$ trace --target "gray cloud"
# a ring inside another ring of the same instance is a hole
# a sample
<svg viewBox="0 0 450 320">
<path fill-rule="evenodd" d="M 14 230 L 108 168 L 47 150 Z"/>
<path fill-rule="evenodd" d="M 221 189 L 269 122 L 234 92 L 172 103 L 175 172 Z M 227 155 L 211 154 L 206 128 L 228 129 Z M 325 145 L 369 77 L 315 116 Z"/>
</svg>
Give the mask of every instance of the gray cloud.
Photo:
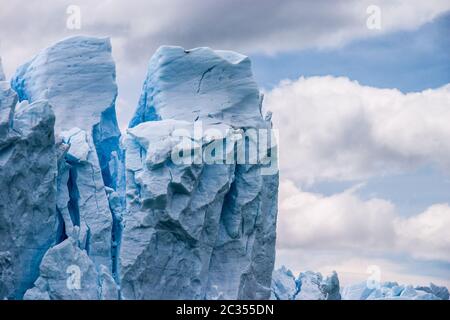
<svg viewBox="0 0 450 320">
<path fill-rule="evenodd" d="M 125 126 L 136 103 L 146 70 L 147 62 L 158 46 L 166 44 L 188 47 L 207 46 L 214 48 L 234 50 L 249 54 L 261 53 L 266 54 L 309 48 L 336 47 L 358 38 L 372 36 L 400 29 L 411 29 L 431 20 L 437 15 L 450 9 L 450 3 L 445 0 L 413 1 L 401 0 L 397 1 L 379 0 L 383 29 L 375 31 L 366 29 L 367 7 L 372 0 L 346 0 L 326 1 L 286 0 L 282 1 L 266 0 L 216 0 L 212 1 L 198 0 L 170 0 L 166 1 L 148 0 L 129 0 L 125 1 L 103 0 L 94 1 L 82 0 L 29 0 L 2 0 L 0 14 L 0 56 L 2 56 L 6 75 L 10 77 L 17 67 L 32 57 L 40 50 L 63 38 L 80 34 L 111 37 L 114 55 L 116 61 L 119 92 L 118 108 L 121 126 Z M 65 27 L 68 16 L 66 12 L 69 5 L 78 5 L 81 9 L 81 30 L 70 30 Z"/>
<path fill-rule="evenodd" d="M 431 19 L 438 14 L 450 8 L 446 0 L 418 1 L 378 1 L 382 15 L 382 29 L 380 32 L 366 29 L 367 7 L 372 1 L 342 0 L 331 1 L 321 0 L 312 1 L 292 0 L 279 1 L 267 0 L 217 0 L 213 1 L 195 0 L 148 1 L 140 0 L 114 1 L 109 0 L 91 1 L 84 0 L 36 1 L 11 0 L 2 4 L 0 15 L 0 52 L 5 58 L 7 72 L 11 72 L 22 59 L 29 57 L 42 48 L 61 38 L 80 33 L 112 37 L 117 61 L 131 67 L 146 62 L 157 47 L 163 44 L 181 45 L 185 47 L 207 46 L 242 51 L 246 53 L 264 52 L 269 54 L 283 51 L 317 47 L 339 46 L 355 38 L 368 36 L 399 29 L 413 28 Z M 79 5 L 82 13 L 82 29 L 73 31 L 66 28 L 66 10 L 69 5 Z"/>
</svg>

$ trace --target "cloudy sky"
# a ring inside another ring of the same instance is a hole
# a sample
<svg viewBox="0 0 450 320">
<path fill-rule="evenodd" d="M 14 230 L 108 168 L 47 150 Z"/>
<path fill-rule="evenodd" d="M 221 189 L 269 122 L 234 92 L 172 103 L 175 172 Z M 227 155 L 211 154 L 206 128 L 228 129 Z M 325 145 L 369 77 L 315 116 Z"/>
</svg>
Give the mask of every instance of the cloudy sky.
<svg viewBox="0 0 450 320">
<path fill-rule="evenodd" d="M 149 59 L 157 47 L 164 44 L 179 45 L 189 48 L 200 46 L 239 51 L 251 57 L 255 76 L 266 96 L 264 108 L 273 111 L 274 126 L 280 130 L 281 179 L 279 208 L 277 266 L 284 264 L 296 272 L 309 269 L 326 273 L 337 270 L 344 284 L 366 280 L 373 265 L 380 271 L 381 280 L 396 280 L 403 283 L 426 284 L 431 281 L 450 286 L 450 39 L 450 2 L 446 0 L 343 1 L 193 0 L 150 1 L 138 0 L 117 1 L 107 0 L 89 1 L 40 0 L 36 1 L 0 0 L 0 53 L 7 76 L 11 76 L 16 68 L 40 50 L 65 37 L 80 34 L 111 37 L 119 90 L 117 109 L 121 126 L 125 127 L 137 103 Z M 78 6 L 81 12 L 80 29 L 74 29 L 67 25 L 71 6 Z"/>
</svg>

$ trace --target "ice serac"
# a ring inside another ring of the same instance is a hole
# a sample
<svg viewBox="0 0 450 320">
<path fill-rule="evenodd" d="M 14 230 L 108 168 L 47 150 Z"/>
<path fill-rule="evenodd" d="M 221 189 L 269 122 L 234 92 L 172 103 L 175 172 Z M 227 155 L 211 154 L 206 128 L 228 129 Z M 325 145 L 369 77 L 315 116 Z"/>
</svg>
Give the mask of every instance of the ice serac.
<svg viewBox="0 0 450 320">
<path fill-rule="evenodd" d="M 322 291 L 326 293 L 326 299 L 329 300 L 341 300 L 340 287 L 340 285 L 338 275 L 336 271 L 333 271 L 331 275 L 327 277 L 321 285 Z"/>
<path fill-rule="evenodd" d="M 334 270 L 331 275 L 324 279 L 321 273 L 319 273 L 308 271 L 300 273 L 297 279 L 294 276 L 291 271 L 282 266 L 281 268 L 273 272 L 272 283 L 272 294 L 271 299 L 276 300 L 341 300 L 339 279 L 337 274 Z"/>
<path fill-rule="evenodd" d="M 52 109 L 47 101 L 40 101 L 30 104 L 26 102 L 16 105 L 17 96 L 6 81 L 0 81 L 0 234 L 0 299 L 21 299 L 25 291 L 31 286 L 38 276 L 39 264 L 47 249 L 57 241 L 56 237 L 58 224 L 55 205 L 56 193 L 56 186 L 55 182 L 57 161 L 56 156 L 54 129 L 55 118 Z"/>
<path fill-rule="evenodd" d="M 97 268 L 91 259 L 87 255 L 86 250 L 82 250 L 75 238 L 70 237 L 48 250 L 44 257 L 40 266 L 40 276 L 36 281 L 34 287 L 25 293 L 24 299 L 29 300 L 118 300 L 118 291 L 117 286 L 105 266 Z"/>
<path fill-rule="evenodd" d="M 280 267 L 282 268 L 273 271 L 272 280 L 272 293 L 271 300 L 294 300 L 300 289 L 297 281 L 293 273 L 284 266 Z"/>
<path fill-rule="evenodd" d="M 56 181 L 57 192 L 56 207 L 60 224 L 59 241 L 69 238 L 77 242 L 80 250 L 84 250 L 89 258 L 95 265 L 97 272 L 105 266 L 110 273 L 115 273 L 117 264 L 116 256 L 118 243 L 114 240 L 116 231 L 120 229 L 120 216 L 123 205 L 123 199 L 118 207 L 114 202 L 115 214 L 111 210 L 109 200 L 111 194 L 122 193 L 118 182 L 121 178 L 123 154 L 119 146 L 120 132 L 117 122 L 115 110 L 115 101 L 117 94 L 117 87 L 115 81 L 115 66 L 111 54 L 111 47 L 109 39 L 103 39 L 78 36 L 63 40 L 37 54 L 33 59 L 19 68 L 11 81 L 12 87 L 17 93 L 20 101 L 26 100 L 30 102 L 45 100 L 52 105 L 56 118 L 55 128 L 58 162 L 58 175 Z M 59 294 L 50 294 L 50 298 Z"/>
<path fill-rule="evenodd" d="M 274 262 L 278 180 L 277 172 L 262 175 L 261 164 L 229 162 L 225 163 L 203 161 L 184 164 L 176 163 L 172 156 L 182 149 L 182 154 L 199 154 L 204 156 L 212 145 L 220 146 L 237 132 L 245 134 L 252 129 L 268 129 L 271 125 L 261 114 L 262 97 L 252 76 L 250 59 L 230 51 L 214 51 L 208 48 L 185 50 L 180 47 L 161 47 L 150 60 L 148 73 L 140 100 L 124 141 L 126 152 L 126 194 L 127 208 L 124 219 L 121 247 L 121 285 L 123 298 L 135 299 L 268 299 Z M 195 132 L 196 126 L 202 126 L 202 134 L 190 136 L 191 145 L 182 145 L 178 131 Z M 234 141 L 230 152 L 225 154 L 234 157 L 239 141 Z M 213 137 L 205 133 L 211 129 L 221 133 Z"/>
<path fill-rule="evenodd" d="M 250 59 L 243 55 L 229 51 L 212 50 L 208 48 L 199 48 L 188 50 L 174 46 L 164 46 L 159 48 L 150 60 L 147 77 L 144 83 L 143 90 L 136 112 L 129 125 L 133 127 L 142 122 L 164 119 L 184 120 L 192 122 L 199 118 L 208 123 L 220 122 L 236 127 L 260 127 L 266 125 L 261 115 L 261 96 L 256 83 L 253 78 Z"/>
<path fill-rule="evenodd" d="M 429 287 L 423 286 L 419 286 L 415 288 L 417 290 L 432 294 L 439 298 L 443 300 L 449 300 L 450 294 L 449 295 L 449 291 L 446 287 L 442 286 L 438 286 L 431 282 Z"/>
<path fill-rule="evenodd" d="M 300 289 L 298 294 L 296 295 L 295 300 L 326 300 L 326 296 L 321 287 L 323 279 L 321 274 L 310 271 L 300 273 L 298 280 L 299 285 Z"/>
<path fill-rule="evenodd" d="M 218 232 L 221 208 L 226 194 L 230 187 L 234 169 L 234 165 L 185 165 L 173 165 L 169 159 L 171 148 L 176 145 L 176 138 L 172 136 L 173 130 L 190 123 L 168 120 L 143 123 L 129 130 L 126 143 L 127 157 L 127 212 L 121 247 L 122 294 L 125 298 L 142 299 L 177 298 L 199 298 L 204 297 L 210 258 Z"/>
</svg>

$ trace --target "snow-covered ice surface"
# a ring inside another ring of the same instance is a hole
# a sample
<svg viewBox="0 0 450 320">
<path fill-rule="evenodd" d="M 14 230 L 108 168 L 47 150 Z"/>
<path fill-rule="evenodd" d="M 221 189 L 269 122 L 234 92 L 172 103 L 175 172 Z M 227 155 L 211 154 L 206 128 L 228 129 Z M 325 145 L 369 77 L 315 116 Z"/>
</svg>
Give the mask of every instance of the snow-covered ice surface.
<svg viewBox="0 0 450 320">
<path fill-rule="evenodd" d="M 191 122 L 197 119 L 209 123 L 219 122 L 238 127 L 262 127 L 266 125 L 261 114 L 261 96 L 251 70 L 251 63 L 248 57 L 229 51 L 212 50 L 208 48 L 199 48 L 188 50 L 174 46 L 163 46 L 158 49 L 151 59 L 148 68 L 148 74 L 143 87 L 143 91 L 135 114 L 130 123 L 131 128 L 142 122 L 163 119 L 185 120 Z"/>
</svg>

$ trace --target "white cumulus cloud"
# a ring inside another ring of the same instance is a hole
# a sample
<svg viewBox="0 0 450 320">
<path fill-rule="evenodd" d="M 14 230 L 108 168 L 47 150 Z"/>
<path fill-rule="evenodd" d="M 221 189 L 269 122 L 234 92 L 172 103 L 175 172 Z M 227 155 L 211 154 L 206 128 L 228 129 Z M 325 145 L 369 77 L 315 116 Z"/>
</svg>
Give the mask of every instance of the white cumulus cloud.
<svg viewBox="0 0 450 320">
<path fill-rule="evenodd" d="M 420 214 L 409 217 L 402 216 L 397 212 L 394 204 L 386 200 L 374 198 L 366 200 L 361 199 L 357 193 L 357 187 L 330 196 L 326 196 L 300 190 L 291 180 L 283 180 L 280 185 L 279 216 L 277 230 L 277 245 L 281 249 L 344 251 L 352 253 L 354 257 L 364 254 L 377 254 L 382 252 L 386 255 L 399 255 L 428 260 L 438 260 L 450 262 L 450 206 L 446 204 L 435 204 Z"/>
<path fill-rule="evenodd" d="M 415 93 L 404 94 L 395 89 L 382 89 L 364 86 L 346 78 L 322 77 L 301 78 L 296 81 L 286 81 L 266 94 L 265 108 L 273 111 L 274 127 L 280 130 L 280 141 L 281 173 L 300 184 L 307 184 L 319 181 L 348 181 L 369 178 L 373 176 L 406 171 L 424 164 L 435 164 L 449 173 L 450 167 L 450 127 L 447 122 L 450 117 L 450 85 Z"/>
<path fill-rule="evenodd" d="M 431 259 L 436 259 L 446 261 L 450 261 L 450 208 L 448 204 L 436 204 L 431 206 L 425 211 L 418 215 L 407 218 L 400 218 L 395 221 L 395 227 L 398 239 L 398 245 L 401 250 L 409 251 L 414 258 Z"/>
<path fill-rule="evenodd" d="M 301 191 L 289 180 L 283 180 L 280 186 L 279 217 L 278 224 L 278 245 L 283 248 L 335 249 L 352 248 L 359 250 L 372 247 L 380 247 L 390 245 L 395 237 L 395 232 L 391 222 L 395 217 L 394 206 L 388 201 L 377 199 L 363 201 L 354 194 L 355 189 L 350 189 L 344 192 L 327 197 L 319 194 Z"/>
</svg>

